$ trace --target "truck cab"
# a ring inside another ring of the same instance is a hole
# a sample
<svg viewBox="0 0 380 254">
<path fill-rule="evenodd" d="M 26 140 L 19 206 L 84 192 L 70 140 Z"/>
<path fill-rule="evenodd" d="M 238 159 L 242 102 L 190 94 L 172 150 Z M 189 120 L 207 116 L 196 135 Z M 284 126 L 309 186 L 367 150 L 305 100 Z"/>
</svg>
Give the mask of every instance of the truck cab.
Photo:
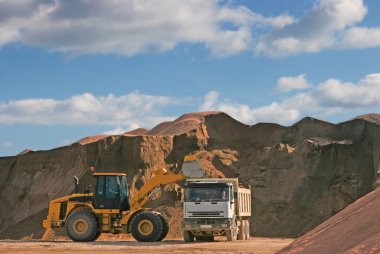
<svg viewBox="0 0 380 254">
<path fill-rule="evenodd" d="M 194 241 L 194 239 L 201 240 L 213 240 L 214 236 L 221 236 L 226 235 L 228 240 L 245 239 L 249 238 L 249 219 L 251 215 L 251 190 L 246 188 L 239 187 L 238 178 L 203 178 L 201 179 L 189 179 L 186 184 L 184 189 L 183 224 L 184 239 L 188 242 Z"/>
<path fill-rule="evenodd" d="M 222 218 L 232 218 L 234 214 L 234 199 L 232 187 L 231 183 L 221 183 L 209 181 L 205 182 L 191 182 L 187 184 L 185 188 L 184 203 L 184 219 L 193 218 L 215 218 L 213 219 Z"/>
</svg>

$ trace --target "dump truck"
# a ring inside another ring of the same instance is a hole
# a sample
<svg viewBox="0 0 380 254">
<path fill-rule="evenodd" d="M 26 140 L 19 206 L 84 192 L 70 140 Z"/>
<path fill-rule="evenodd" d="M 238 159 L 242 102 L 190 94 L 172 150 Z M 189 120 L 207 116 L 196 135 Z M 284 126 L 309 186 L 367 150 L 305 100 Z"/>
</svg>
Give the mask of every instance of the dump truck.
<svg viewBox="0 0 380 254">
<path fill-rule="evenodd" d="M 187 179 L 184 191 L 183 216 L 182 230 L 185 242 L 193 242 L 194 240 L 207 241 L 212 241 L 215 236 L 226 236 L 228 241 L 234 241 L 238 239 L 243 240 L 248 240 L 250 236 L 251 200 L 251 189 L 240 186 L 238 178 L 204 178 L 194 179 Z M 193 164 L 193 171 L 197 165 Z"/>
</svg>

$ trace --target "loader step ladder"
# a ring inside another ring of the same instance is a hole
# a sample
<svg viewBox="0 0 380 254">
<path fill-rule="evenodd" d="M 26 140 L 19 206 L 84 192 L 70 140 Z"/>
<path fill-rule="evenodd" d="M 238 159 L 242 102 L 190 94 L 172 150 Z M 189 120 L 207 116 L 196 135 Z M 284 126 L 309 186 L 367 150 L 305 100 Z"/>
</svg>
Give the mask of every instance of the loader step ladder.
<svg viewBox="0 0 380 254">
<path fill-rule="evenodd" d="M 110 214 L 103 214 L 102 216 L 101 223 L 102 231 L 105 232 L 109 232 L 111 228 L 111 221 Z"/>
</svg>

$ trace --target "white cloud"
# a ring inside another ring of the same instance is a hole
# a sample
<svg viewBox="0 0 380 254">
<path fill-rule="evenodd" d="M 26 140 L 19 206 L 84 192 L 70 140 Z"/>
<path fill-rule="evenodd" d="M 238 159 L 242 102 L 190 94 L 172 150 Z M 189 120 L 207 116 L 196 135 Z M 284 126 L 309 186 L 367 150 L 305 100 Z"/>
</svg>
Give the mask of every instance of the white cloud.
<svg viewBox="0 0 380 254">
<path fill-rule="evenodd" d="M 115 128 L 115 129 L 103 132 L 103 134 L 112 135 L 119 135 L 124 133 L 128 131 L 127 130 L 121 127 L 119 127 Z"/>
<path fill-rule="evenodd" d="M 309 82 L 305 79 L 305 74 L 303 74 L 296 76 L 292 77 L 290 76 L 282 77 L 277 81 L 277 85 L 274 91 L 278 93 L 285 93 L 289 92 L 293 90 L 300 90 L 308 88 L 310 86 Z"/>
<path fill-rule="evenodd" d="M 278 101 L 273 102 L 269 105 L 258 107 L 252 107 L 246 104 L 234 103 L 229 98 L 225 99 L 220 99 L 220 94 L 216 91 L 211 91 L 204 96 L 203 103 L 200 108 L 202 110 L 217 110 L 224 111 L 240 121 L 251 124 L 259 122 L 273 122 L 285 125 L 290 124 L 302 116 L 311 115 L 315 117 L 321 116 L 334 115 L 345 112 L 354 113 L 364 111 L 378 111 L 380 107 L 380 73 L 375 73 L 367 75 L 356 83 L 345 82 L 335 79 L 329 79 L 315 86 L 311 86 L 303 75 L 297 76 L 302 78 L 305 84 L 308 84 L 304 91 Z"/>
<path fill-rule="evenodd" d="M 43 47 L 72 54 L 112 53 L 130 56 L 138 53 L 149 52 L 160 52 L 172 49 L 181 43 L 203 44 L 210 48 L 215 56 L 235 54 L 247 49 L 251 39 L 251 27 L 259 24 L 278 27 L 294 22 L 289 15 L 282 15 L 272 18 L 267 18 L 260 15 L 243 6 L 233 6 L 228 2 L 213 0 L 188 0 L 184 1 L 170 0 L 162 1 L 158 0 L 142 1 L 127 0 L 123 1 L 89 1 L 85 0 L 71 1 L 57 0 L 53 1 L 35 0 L 28 0 L 24 1 L 0 1 L 0 46 L 9 43 L 17 41 L 29 45 Z"/>
<path fill-rule="evenodd" d="M 261 107 L 256 108 L 252 108 L 248 105 L 238 103 L 234 103 L 227 100 L 219 101 L 219 92 L 215 91 L 210 91 L 205 95 L 203 99 L 203 103 L 200 108 L 201 111 L 213 110 L 217 110 L 222 111 L 230 115 L 240 121 L 246 123 L 251 124 L 259 122 L 274 122 L 282 124 L 286 124 L 297 119 L 299 116 L 298 110 L 291 108 L 286 107 L 275 102 L 269 105 Z"/>
<path fill-rule="evenodd" d="M 275 57 L 285 56 L 307 52 L 318 52 L 327 49 L 339 49 L 364 48 L 380 46 L 380 37 L 379 28 L 370 28 L 355 26 L 363 20 L 367 12 L 367 8 L 364 4 L 363 0 L 319 0 L 310 11 L 297 21 L 278 29 L 274 29 L 268 34 L 261 35 L 255 46 L 255 51 L 261 53 Z"/>
<path fill-rule="evenodd" d="M 71 145 L 74 141 L 73 140 L 65 139 L 62 143 L 63 146 Z"/>
<path fill-rule="evenodd" d="M 0 124 L 13 124 L 24 123 L 46 125 L 107 125 L 115 128 L 104 133 L 111 134 L 118 134 L 140 127 L 151 127 L 163 121 L 172 120 L 176 117 L 167 116 L 164 112 L 166 108 L 171 106 L 186 105 L 190 102 L 194 103 L 197 99 L 177 98 L 162 96 L 154 96 L 134 92 L 129 94 L 120 96 L 109 95 L 105 96 L 97 96 L 87 93 L 73 96 L 65 100 L 45 99 L 27 99 L 4 102 L 0 102 Z M 343 112 L 376 111 L 380 108 L 380 72 L 367 75 L 357 82 L 346 82 L 336 79 L 329 79 L 313 86 L 309 85 L 304 91 L 284 97 L 267 105 L 256 107 L 247 104 L 237 103 L 230 98 L 220 98 L 221 94 L 217 91 L 211 91 L 204 95 L 202 102 L 199 107 L 200 111 L 217 110 L 224 111 L 238 120 L 248 124 L 260 122 L 273 122 L 286 125 L 305 115 L 321 116 L 338 114 Z M 304 75 L 299 75 L 305 84 L 309 84 Z"/>
<path fill-rule="evenodd" d="M 319 102 L 320 106 L 327 107 L 332 106 L 344 108 L 369 107 L 374 106 L 380 106 L 380 73 L 376 73 L 367 75 L 356 84 L 350 83 L 345 83 L 339 80 L 334 79 L 330 79 L 320 84 L 313 92 L 316 98 Z"/>
<path fill-rule="evenodd" d="M 216 91 L 210 91 L 204 96 L 202 104 L 200 108 L 201 111 L 206 111 L 212 109 L 218 101 L 219 95 L 220 93 Z"/>
<path fill-rule="evenodd" d="M 62 100 L 46 99 L 27 99 L 4 102 L 0 102 L 0 124 L 26 123 L 52 125 L 56 124 L 77 125 L 91 125 L 134 126 L 138 125 L 147 126 L 151 126 L 159 122 L 173 119 L 170 117 L 165 117 L 161 116 L 160 109 L 167 106 L 181 104 L 180 100 L 173 98 L 162 96 L 156 96 L 141 94 L 137 92 L 133 92 L 127 95 L 117 96 L 110 94 L 106 96 L 95 96 L 89 93 L 74 96 L 70 98 Z"/>
<path fill-rule="evenodd" d="M 356 83 L 345 82 L 335 79 L 329 79 L 321 83 L 305 92 L 299 93 L 284 100 L 281 104 L 285 107 L 291 106 L 300 110 L 301 111 L 310 113 L 333 114 L 341 112 L 349 112 L 361 110 L 369 110 L 380 107 L 380 73 L 376 73 L 367 75 Z"/>
<path fill-rule="evenodd" d="M 380 29 L 378 28 L 358 27 L 354 27 L 349 29 L 342 35 L 340 46 L 342 48 L 367 48 L 376 47 L 380 46 Z"/>
<path fill-rule="evenodd" d="M 252 51 L 275 57 L 308 52 L 317 52 L 327 49 L 342 49 L 375 47 L 380 46 L 380 28 L 358 26 L 368 12 L 363 0 L 316 0 L 314 7 L 297 20 L 286 14 L 273 17 L 266 17 L 234 2 L 213 0 L 164 0 L 136 1 L 132 0 L 118 1 L 89 1 L 85 0 L 71 1 L 58 0 L 52 1 L 38 0 L 10 1 L 0 0 L 0 46 L 15 42 L 40 47 L 73 55 L 100 53 L 105 54 L 119 54 L 129 56 L 146 52 L 161 52 L 173 49 L 181 43 L 200 44 L 210 49 L 214 56 L 227 56 L 246 51 Z"/>
</svg>

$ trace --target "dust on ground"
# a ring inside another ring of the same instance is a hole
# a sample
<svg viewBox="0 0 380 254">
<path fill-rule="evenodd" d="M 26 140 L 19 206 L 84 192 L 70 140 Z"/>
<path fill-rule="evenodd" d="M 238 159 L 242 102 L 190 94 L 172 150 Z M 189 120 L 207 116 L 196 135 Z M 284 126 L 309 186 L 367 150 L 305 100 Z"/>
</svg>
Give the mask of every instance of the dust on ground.
<svg viewBox="0 0 380 254">
<path fill-rule="evenodd" d="M 254 237 L 247 241 L 240 241 L 228 242 L 222 238 L 218 239 L 213 242 L 202 242 L 186 243 L 182 240 L 178 239 L 165 240 L 161 242 L 143 243 L 132 240 L 114 241 L 100 241 L 83 243 L 68 241 L 26 241 L 4 240 L 0 240 L 0 253 L 4 254 L 8 253 L 27 254 L 68 253 L 82 254 L 97 253 L 110 253 L 114 254 L 121 253 L 145 253 L 149 254 L 172 253 L 216 253 L 220 254 L 231 253 L 271 254 L 275 253 L 292 242 L 295 239 L 283 238 L 258 238 Z"/>
</svg>

